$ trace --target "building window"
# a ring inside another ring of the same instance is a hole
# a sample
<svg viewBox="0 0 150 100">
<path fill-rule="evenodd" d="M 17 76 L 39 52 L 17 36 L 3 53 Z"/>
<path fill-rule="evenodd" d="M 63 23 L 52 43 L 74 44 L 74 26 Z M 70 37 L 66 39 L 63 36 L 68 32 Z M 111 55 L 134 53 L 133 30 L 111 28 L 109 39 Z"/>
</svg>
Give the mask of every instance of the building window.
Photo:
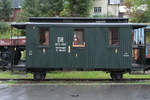
<svg viewBox="0 0 150 100">
<path fill-rule="evenodd" d="M 100 13 L 101 11 L 101 7 L 94 7 L 94 13 Z"/>
<path fill-rule="evenodd" d="M 47 46 L 49 45 L 49 28 L 39 28 L 39 32 L 40 40 L 39 41 L 40 45 Z"/>
<path fill-rule="evenodd" d="M 109 28 L 109 45 L 119 45 L 119 39 L 118 28 Z"/>
<path fill-rule="evenodd" d="M 108 0 L 108 4 L 113 4 L 111 5 L 116 4 L 120 4 L 120 0 Z"/>
<path fill-rule="evenodd" d="M 73 47 L 85 47 L 84 36 L 84 30 L 82 29 L 76 29 L 74 30 L 73 41 Z"/>
</svg>

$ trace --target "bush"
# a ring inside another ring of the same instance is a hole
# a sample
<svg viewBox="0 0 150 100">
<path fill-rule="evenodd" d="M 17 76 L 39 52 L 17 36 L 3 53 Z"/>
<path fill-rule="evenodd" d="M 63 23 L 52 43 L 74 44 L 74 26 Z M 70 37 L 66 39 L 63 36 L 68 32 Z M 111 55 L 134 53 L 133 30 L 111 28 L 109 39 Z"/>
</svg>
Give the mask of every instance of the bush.
<svg viewBox="0 0 150 100">
<path fill-rule="evenodd" d="M 8 32 L 9 28 L 9 26 L 6 22 L 2 21 L 0 23 L 0 34 L 6 34 Z"/>
</svg>

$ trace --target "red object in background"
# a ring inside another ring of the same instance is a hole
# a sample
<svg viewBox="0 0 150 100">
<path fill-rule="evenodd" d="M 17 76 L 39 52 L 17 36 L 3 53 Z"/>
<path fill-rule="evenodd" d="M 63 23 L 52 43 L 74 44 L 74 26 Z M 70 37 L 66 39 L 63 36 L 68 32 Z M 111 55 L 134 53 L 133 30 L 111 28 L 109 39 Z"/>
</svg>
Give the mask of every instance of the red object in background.
<svg viewBox="0 0 150 100">
<path fill-rule="evenodd" d="M 26 42 L 26 38 L 16 38 L 12 39 L 0 39 L 0 46 L 25 46 Z"/>
<path fill-rule="evenodd" d="M 148 54 L 147 53 L 146 58 L 150 59 L 150 54 Z"/>
<path fill-rule="evenodd" d="M 13 8 L 12 14 L 12 18 L 11 16 L 10 21 L 16 21 L 17 14 L 21 12 L 22 11 L 21 8 L 15 8 L 14 10 Z"/>
</svg>

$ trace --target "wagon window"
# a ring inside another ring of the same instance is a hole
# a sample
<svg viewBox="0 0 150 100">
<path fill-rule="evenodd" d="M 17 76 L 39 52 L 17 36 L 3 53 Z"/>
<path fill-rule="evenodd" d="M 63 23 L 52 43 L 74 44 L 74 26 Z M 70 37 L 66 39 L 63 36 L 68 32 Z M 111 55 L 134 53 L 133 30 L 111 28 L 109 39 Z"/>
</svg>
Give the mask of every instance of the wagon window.
<svg viewBox="0 0 150 100">
<path fill-rule="evenodd" d="M 39 28 L 39 34 L 40 38 L 39 41 L 40 45 L 47 46 L 49 45 L 49 29 L 47 28 Z"/>
<path fill-rule="evenodd" d="M 119 39 L 118 28 L 110 28 L 109 31 L 109 45 L 118 45 L 119 43 Z"/>
<path fill-rule="evenodd" d="M 84 36 L 84 30 L 82 29 L 76 29 L 74 30 L 73 41 L 73 47 L 85 47 Z"/>
</svg>

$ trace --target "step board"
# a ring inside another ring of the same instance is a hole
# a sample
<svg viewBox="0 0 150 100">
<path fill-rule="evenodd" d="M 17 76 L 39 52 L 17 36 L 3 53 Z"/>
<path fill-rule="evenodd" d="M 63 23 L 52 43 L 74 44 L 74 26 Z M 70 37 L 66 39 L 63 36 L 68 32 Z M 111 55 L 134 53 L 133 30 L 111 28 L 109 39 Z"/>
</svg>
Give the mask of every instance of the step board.
<svg viewBox="0 0 150 100">
<path fill-rule="evenodd" d="M 133 75 L 137 74 L 135 75 L 141 75 L 145 74 L 144 68 L 145 66 L 144 65 L 136 64 L 132 64 L 132 65 L 131 73 L 129 74 L 135 74 Z"/>
<path fill-rule="evenodd" d="M 143 71 L 131 71 L 131 73 L 129 74 L 136 75 L 142 75 L 147 74 Z"/>
<path fill-rule="evenodd" d="M 150 74 L 150 70 L 148 71 L 131 71 L 131 73 L 129 74 L 136 75 L 146 75 Z"/>
</svg>

